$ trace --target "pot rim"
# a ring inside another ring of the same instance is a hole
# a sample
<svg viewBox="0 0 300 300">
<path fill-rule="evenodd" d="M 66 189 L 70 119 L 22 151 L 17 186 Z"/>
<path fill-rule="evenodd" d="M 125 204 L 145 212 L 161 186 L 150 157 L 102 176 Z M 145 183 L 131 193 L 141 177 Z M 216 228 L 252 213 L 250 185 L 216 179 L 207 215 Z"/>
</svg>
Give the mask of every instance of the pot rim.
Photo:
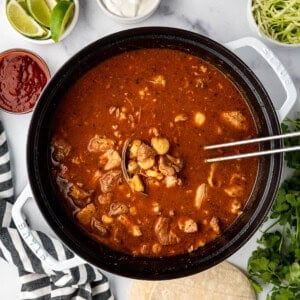
<svg viewBox="0 0 300 300">
<path fill-rule="evenodd" d="M 27 144 L 27 165 L 30 184 L 38 206 L 49 225 L 63 242 L 78 255 L 90 263 L 107 271 L 131 278 L 160 280 L 180 277 L 200 272 L 224 260 L 235 252 L 246 243 L 259 227 L 270 208 L 275 197 L 280 181 L 280 175 L 282 170 L 283 154 L 277 154 L 270 158 L 269 168 L 273 174 L 267 178 L 264 189 L 261 196 L 264 201 L 259 201 L 247 223 L 228 240 L 227 229 L 220 237 L 209 243 L 204 247 L 206 252 L 202 248 L 193 252 L 180 255 L 160 258 L 135 257 L 108 249 L 102 246 L 97 256 L 86 248 L 83 252 L 83 247 L 95 246 L 89 239 L 85 246 L 75 239 L 54 212 L 50 211 L 49 197 L 50 185 L 46 186 L 41 177 L 41 169 L 45 163 L 45 158 L 39 162 L 39 156 L 43 151 L 38 147 L 41 143 L 39 139 L 42 139 L 42 126 L 49 128 L 49 124 L 45 125 L 49 108 L 54 109 L 54 104 L 49 99 L 53 98 L 58 89 L 70 75 L 79 66 L 84 69 L 83 74 L 92 67 L 86 64 L 93 56 L 95 49 L 102 50 L 101 55 L 106 52 L 112 47 L 121 47 L 123 41 L 130 45 L 139 38 L 143 39 L 147 38 L 156 43 L 160 39 L 175 43 L 186 43 L 191 47 L 201 47 L 217 56 L 221 55 L 224 60 L 224 64 L 229 64 L 233 69 L 253 90 L 254 95 L 264 100 L 264 105 L 261 109 L 263 114 L 268 118 L 268 130 L 273 134 L 277 134 L 281 131 L 276 112 L 270 99 L 262 84 L 248 66 L 232 52 L 220 44 L 202 35 L 181 29 L 165 27 L 141 27 L 118 32 L 98 40 L 84 48 L 67 61 L 52 78 L 41 96 L 42 100 L 36 107 L 30 125 Z M 277 141 L 277 146 L 281 147 L 281 141 Z M 237 228 L 236 222 L 230 228 Z M 102 255 L 106 256 L 104 260 L 98 257 Z M 205 252 L 206 256 L 201 255 Z"/>
</svg>

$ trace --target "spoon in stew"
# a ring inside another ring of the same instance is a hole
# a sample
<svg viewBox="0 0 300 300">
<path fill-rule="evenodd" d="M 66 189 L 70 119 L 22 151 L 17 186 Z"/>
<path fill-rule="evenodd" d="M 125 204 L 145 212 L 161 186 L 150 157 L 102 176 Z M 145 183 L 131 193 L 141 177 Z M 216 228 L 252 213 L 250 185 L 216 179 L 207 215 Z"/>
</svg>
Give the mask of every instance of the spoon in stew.
<svg viewBox="0 0 300 300">
<path fill-rule="evenodd" d="M 124 144 L 122 150 L 121 161 L 122 159 L 121 167 L 123 175 L 126 181 L 129 185 L 130 177 L 127 171 L 126 164 L 126 155 L 128 148 L 128 147 L 130 143 L 130 139 L 127 139 Z"/>
<path fill-rule="evenodd" d="M 273 149 L 262 151 L 253 152 L 234 155 L 209 158 L 205 159 L 205 162 L 209 163 L 237 159 L 257 156 L 268 155 L 278 153 L 295 151 L 299 151 L 300 149 L 300 144 L 299 146 L 287 147 L 285 148 Z M 205 146 L 204 149 L 207 150 L 218 149 L 222 148 L 235 146 L 248 144 L 252 143 L 256 143 L 273 140 L 300 136 L 300 132 L 292 132 L 294 133 L 290 133 L 272 136 L 259 138 L 250 139 L 232 142 L 212 145 Z"/>
</svg>

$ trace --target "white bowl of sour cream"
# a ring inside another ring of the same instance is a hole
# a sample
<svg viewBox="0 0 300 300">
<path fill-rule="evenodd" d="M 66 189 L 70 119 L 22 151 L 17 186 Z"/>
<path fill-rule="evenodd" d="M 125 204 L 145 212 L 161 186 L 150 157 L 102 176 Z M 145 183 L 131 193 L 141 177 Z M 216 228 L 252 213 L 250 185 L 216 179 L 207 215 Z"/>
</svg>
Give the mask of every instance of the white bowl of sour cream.
<svg viewBox="0 0 300 300">
<path fill-rule="evenodd" d="M 114 20 L 118 22 L 127 24 L 140 22 L 151 16 L 155 11 L 160 4 L 161 0 L 97 0 L 98 3 L 103 12 Z"/>
</svg>

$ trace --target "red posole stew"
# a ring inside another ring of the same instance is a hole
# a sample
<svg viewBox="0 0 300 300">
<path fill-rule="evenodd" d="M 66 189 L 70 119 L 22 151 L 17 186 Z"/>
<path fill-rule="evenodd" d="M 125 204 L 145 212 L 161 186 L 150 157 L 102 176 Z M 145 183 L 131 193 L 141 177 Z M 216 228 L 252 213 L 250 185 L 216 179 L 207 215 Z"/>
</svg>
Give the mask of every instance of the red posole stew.
<svg viewBox="0 0 300 300">
<path fill-rule="evenodd" d="M 258 171 L 258 158 L 251 158 L 215 163 L 205 163 L 204 159 L 208 156 L 202 146 L 223 142 L 256 137 L 257 131 L 250 110 L 236 86 L 218 69 L 197 57 L 176 50 L 164 49 L 146 49 L 127 52 L 111 58 L 95 67 L 78 80 L 65 94 L 55 116 L 51 147 L 53 176 L 65 202 L 65 206 L 79 226 L 91 237 L 113 249 L 138 256 L 168 256 L 193 251 L 218 237 L 241 213 L 251 193 Z M 226 155 L 246 151 L 243 147 L 224 150 L 213 150 L 210 155 Z M 256 150 L 257 145 L 247 145 L 247 150 Z"/>
</svg>

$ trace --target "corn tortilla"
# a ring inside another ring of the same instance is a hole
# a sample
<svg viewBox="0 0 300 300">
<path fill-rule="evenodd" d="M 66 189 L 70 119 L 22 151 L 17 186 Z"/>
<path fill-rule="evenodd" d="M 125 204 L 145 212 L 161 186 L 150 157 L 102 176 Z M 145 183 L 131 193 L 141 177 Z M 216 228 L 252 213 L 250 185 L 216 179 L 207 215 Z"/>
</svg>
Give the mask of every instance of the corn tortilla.
<svg viewBox="0 0 300 300">
<path fill-rule="evenodd" d="M 227 262 L 223 262 L 210 269 L 194 275 L 178 279 L 159 281 L 150 281 L 134 280 L 131 286 L 129 297 L 129 300 L 210 300 L 214 300 L 218 299 L 227 300 L 256 300 L 256 295 L 247 278 L 238 268 Z"/>
</svg>

